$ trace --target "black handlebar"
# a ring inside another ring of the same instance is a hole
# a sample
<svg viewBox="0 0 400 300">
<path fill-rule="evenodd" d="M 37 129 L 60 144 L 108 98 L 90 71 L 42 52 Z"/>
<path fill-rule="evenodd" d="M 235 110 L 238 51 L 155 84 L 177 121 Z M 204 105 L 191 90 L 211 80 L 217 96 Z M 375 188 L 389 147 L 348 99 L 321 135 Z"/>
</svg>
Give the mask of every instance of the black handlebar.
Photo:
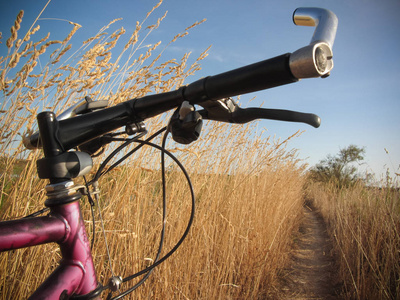
<svg viewBox="0 0 400 300">
<path fill-rule="evenodd" d="M 290 70 L 289 63 L 290 54 L 285 54 L 280 56 L 242 67 L 234 70 L 201 79 L 187 86 L 184 92 L 184 98 L 194 105 L 209 100 L 217 100 L 229 97 L 253 92 L 268 89 L 274 87 L 291 83 L 298 81 L 293 75 Z"/>
<path fill-rule="evenodd" d="M 111 107 L 72 118 L 59 121 L 58 139 L 64 148 L 65 151 L 73 148 L 94 138 L 124 126 L 131 123 L 137 123 L 144 120 L 162 113 L 177 107 L 184 101 L 182 94 L 183 87 L 175 91 L 146 96 L 144 97 L 130 100 Z"/>
<path fill-rule="evenodd" d="M 222 98 L 266 89 L 299 81 L 291 73 L 289 65 L 290 54 L 285 54 L 280 56 L 230 71 L 201 79 L 177 90 L 143 97 L 126 101 L 118 105 L 71 118 L 58 121 L 58 140 L 62 148 L 66 151 L 97 137 L 131 123 L 136 123 L 178 107 L 184 101 L 189 101 L 192 105 L 197 104 L 202 106 L 211 111 L 213 102 Z M 270 118 L 278 120 L 308 122 L 302 119 L 302 115 L 286 115 L 275 115 Z M 35 147 L 38 143 L 38 135 L 31 137 L 29 144 Z M 250 115 L 264 118 L 268 116 L 260 110 L 256 115 L 254 110 Z M 245 120 L 243 116 L 240 122 Z"/>
<path fill-rule="evenodd" d="M 319 117 L 313 115 L 281 110 L 269 110 L 257 108 L 249 109 L 241 109 L 237 106 L 235 111 L 225 107 L 221 99 L 238 95 L 262 90 L 295 82 L 302 78 L 319 77 L 327 77 L 333 66 L 331 49 L 337 25 L 337 18 L 332 12 L 317 8 L 308 8 L 295 11 L 294 22 L 299 25 L 316 26 L 319 32 L 317 40 L 313 40 L 309 45 L 298 50 L 291 54 L 289 53 L 213 76 L 206 77 L 174 91 L 152 95 L 126 101 L 113 107 L 107 108 L 71 118 L 57 121 L 56 140 L 58 141 L 60 148 L 66 151 L 97 137 L 131 123 L 136 123 L 180 106 L 184 101 L 204 107 L 206 111 L 201 114 L 210 119 L 231 122 L 243 123 L 259 118 L 264 118 L 287 121 L 303 122 L 318 128 L 320 121 Z M 28 148 L 38 147 L 39 141 L 39 136 L 34 134 L 29 139 L 24 141 Z M 324 64 L 322 68 L 319 62 L 322 56 Z"/>
<path fill-rule="evenodd" d="M 285 54 L 274 58 L 240 68 L 213 76 L 207 77 L 174 91 L 147 96 L 140 98 L 129 100 L 115 106 L 68 119 L 59 121 L 58 135 L 57 139 L 65 151 L 73 148 L 94 138 L 131 123 L 136 123 L 157 115 L 177 107 L 184 101 L 188 101 L 192 104 L 198 104 L 209 108 L 209 103 L 222 98 L 261 90 L 285 84 L 296 82 L 298 80 L 290 73 L 289 62 L 290 54 Z"/>
</svg>

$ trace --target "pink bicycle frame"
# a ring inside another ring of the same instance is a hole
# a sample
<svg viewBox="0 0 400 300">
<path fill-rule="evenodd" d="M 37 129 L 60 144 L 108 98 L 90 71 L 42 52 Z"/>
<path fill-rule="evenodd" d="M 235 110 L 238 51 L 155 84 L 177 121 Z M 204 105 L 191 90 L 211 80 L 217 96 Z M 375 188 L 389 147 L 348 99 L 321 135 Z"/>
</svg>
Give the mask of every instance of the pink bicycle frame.
<svg viewBox="0 0 400 300">
<path fill-rule="evenodd" d="M 95 290 L 98 286 L 88 238 L 82 217 L 79 202 L 74 201 L 70 203 L 52 207 L 49 215 L 45 216 L 0 222 L 0 251 L 4 251 L 54 242 L 58 243 L 60 247 L 62 258 L 58 267 L 42 284 L 29 299 L 62 299 L 63 295 L 67 296 L 74 295 L 85 295 Z"/>
</svg>

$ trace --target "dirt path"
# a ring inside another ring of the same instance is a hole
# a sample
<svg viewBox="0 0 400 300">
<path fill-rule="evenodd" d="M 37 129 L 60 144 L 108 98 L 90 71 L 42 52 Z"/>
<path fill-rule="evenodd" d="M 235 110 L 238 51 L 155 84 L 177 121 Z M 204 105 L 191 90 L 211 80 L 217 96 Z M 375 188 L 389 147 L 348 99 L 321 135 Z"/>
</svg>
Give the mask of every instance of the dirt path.
<svg viewBox="0 0 400 300">
<path fill-rule="evenodd" d="M 283 299 L 341 299 L 337 296 L 335 284 L 336 281 L 334 260 L 332 252 L 332 244 L 326 231 L 326 227 L 322 218 L 311 205 L 305 205 L 304 210 L 304 219 L 299 231 L 295 249 L 292 256 L 292 265 L 287 271 L 287 275 L 284 280 Z"/>
</svg>

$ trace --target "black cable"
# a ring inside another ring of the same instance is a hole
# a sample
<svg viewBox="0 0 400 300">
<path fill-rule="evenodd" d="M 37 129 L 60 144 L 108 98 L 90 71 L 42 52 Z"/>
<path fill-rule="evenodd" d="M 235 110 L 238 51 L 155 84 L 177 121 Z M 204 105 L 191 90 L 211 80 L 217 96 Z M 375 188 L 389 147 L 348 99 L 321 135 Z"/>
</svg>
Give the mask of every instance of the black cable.
<svg viewBox="0 0 400 300">
<path fill-rule="evenodd" d="M 95 232 L 96 234 L 95 227 L 95 220 L 94 209 L 95 203 L 91 195 L 88 191 L 89 191 L 89 184 L 86 179 L 86 176 L 83 176 L 83 177 L 87 191 L 86 195 L 88 198 L 88 199 L 90 206 L 92 218 L 92 223 L 93 231 L 91 243 L 91 250 L 93 250 L 95 239 Z"/>
<path fill-rule="evenodd" d="M 146 144 L 141 144 L 133 149 L 112 165 L 105 171 L 103 170 L 108 162 L 124 148 L 136 140 L 143 136 L 147 132 L 144 132 L 130 139 L 110 138 L 114 141 L 123 141 L 125 142 L 112 152 L 103 162 L 96 173 L 92 181 L 88 183 L 85 177 L 85 183 L 87 187 L 91 184 L 99 179 L 103 175 L 107 173 L 113 169 L 138 150 Z M 159 249 L 155 260 L 158 260 L 161 253 L 164 239 L 166 211 L 165 188 L 165 174 L 166 173 L 162 172 L 163 188 L 163 227 L 160 242 Z M 130 289 L 132 291 L 140 286 L 151 275 L 152 269 L 136 285 Z M 166 130 L 166 126 L 146 139 L 148 142 Z M 95 204 L 89 192 L 88 194 L 89 202 Z M 91 248 L 93 248 L 95 236 L 94 234 L 92 238 Z M 165 148 L 165 144 L 167 133 L 164 137 L 163 145 Z M 94 214 L 93 209 L 93 205 L 91 205 L 92 213 L 92 217 Z M 103 290 L 107 289 L 107 287 L 102 287 Z M 111 294 L 109 294 L 108 299 L 109 299 Z M 94 223 L 94 217 L 93 220 Z"/>
<path fill-rule="evenodd" d="M 91 211 L 92 219 L 92 224 L 93 230 L 91 244 L 91 251 L 92 251 L 94 246 L 96 233 L 95 228 L 95 221 L 94 210 L 94 206 L 91 205 L 90 207 Z"/>
<path fill-rule="evenodd" d="M 29 215 L 22 217 L 25 218 L 29 218 L 38 216 L 50 210 L 50 208 L 46 208 L 48 207 L 44 208 L 40 210 Z"/>
<path fill-rule="evenodd" d="M 89 183 L 90 184 L 91 184 L 99 179 L 99 177 L 109 172 L 110 171 L 127 158 L 142 147 L 144 145 L 141 145 L 136 147 L 125 155 L 105 171 L 103 173 L 103 170 L 109 161 L 124 148 L 130 144 L 144 135 L 146 133 L 143 133 L 131 139 L 124 139 L 121 141 L 125 141 L 125 142 L 112 152 L 103 162 L 100 166 L 94 177 Z M 151 140 L 161 133 L 166 130 L 166 127 L 164 127 L 146 139 L 146 141 L 150 141 Z M 112 140 L 121 140 L 116 138 Z"/>
<path fill-rule="evenodd" d="M 161 148 L 163 149 L 161 152 L 161 166 L 162 188 L 162 205 L 163 209 L 162 220 L 162 228 L 158 250 L 154 262 L 156 262 L 159 260 L 162 250 L 164 242 L 165 236 L 166 212 L 166 187 L 165 164 L 165 146 L 167 138 L 169 132 L 167 131 L 163 137 L 162 144 Z M 144 277 L 137 283 L 132 287 L 125 291 L 119 295 L 110 300 L 115 300 L 119 299 L 132 292 L 142 285 L 148 278 L 154 270 L 154 268 L 148 271 Z M 132 279 L 125 278 L 122 282 L 126 282 Z M 144 146 L 144 143 L 139 146 Z"/>
<path fill-rule="evenodd" d="M 111 166 L 104 172 L 102 172 L 108 162 L 119 152 L 137 139 L 138 139 L 147 133 L 143 132 L 130 139 L 123 139 L 125 142 L 112 152 L 103 162 L 100 166 L 93 179 L 89 182 L 87 182 L 85 177 L 85 184 L 88 190 L 89 191 L 89 186 L 91 183 L 98 181 L 99 178 L 113 169 L 119 164 L 124 161 L 127 157 L 132 154 L 140 148 L 137 147 L 128 153 L 129 155 L 126 155 Z M 95 228 L 94 211 L 93 209 L 94 203 L 90 193 L 88 191 L 88 198 L 91 205 L 91 209 L 93 221 L 93 228 Z M 166 127 L 154 134 L 146 140 L 151 140 L 167 128 Z M 93 235 L 91 243 L 91 249 L 93 249 L 95 237 L 95 231 L 93 231 Z M 119 135 L 123 133 L 117 133 L 113 135 Z M 121 140 L 116 138 L 112 140 Z"/>
<path fill-rule="evenodd" d="M 166 154 L 175 161 L 179 167 L 184 174 L 187 180 L 189 187 L 191 195 L 192 203 L 192 207 L 190 217 L 186 228 L 180 239 L 170 251 L 164 256 L 160 259 L 156 261 L 150 266 L 134 274 L 123 279 L 123 283 L 129 281 L 139 276 L 147 273 L 152 270 L 163 262 L 171 256 L 180 246 L 183 242 L 187 236 L 192 225 L 194 219 L 195 209 L 195 199 L 193 187 L 191 181 L 187 172 L 184 167 L 179 161 L 172 153 L 165 149 L 155 144 L 146 141 L 136 140 L 135 142 L 148 145 L 158 149 Z M 129 289 L 112 299 L 114 300 L 122 298 L 134 290 Z"/>
<path fill-rule="evenodd" d="M 103 175 L 107 173 L 113 169 L 123 161 L 144 146 L 145 145 L 141 144 L 133 149 L 116 162 L 112 165 L 104 172 L 101 174 Z M 150 141 L 160 134 L 166 130 L 166 127 L 164 127 L 158 131 L 145 140 L 147 141 Z M 115 139 L 113 140 L 117 140 L 119 139 Z M 139 136 L 137 139 L 140 138 Z M 133 140 L 132 142 L 134 142 Z"/>
<path fill-rule="evenodd" d="M 140 135 L 128 140 L 124 139 L 125 143 L 121 145 L 110 154 L 100 166 L 93 179 L 87 184 L 92 184 L 99 179 L 100 176 L 108 172 L 135 152 L 145 145 L 151 146 L 161 151 L 163 192 L 163 227 L 160 240 L 159 250 L 153 264 L 139 272 L 128 277 L 124 278 L 122 282 L 127 282 L 141 275 L 146 274 L 136 285 L 117 296 L 111 299 L 120 299 L 140 286 L 150 275 L 153 270 L 172 255 L 184 241 L 188 234 L 194 219 L 195 207 L 195 198 L 193 188 L 188 174 L 184 167 L 172 153 L 165 149 L 165 145 L 168 132 L 164 135 L 161 147 L 149 141 L 167 129 L 164 127 L 144 141 L 138 139 L 143 135 Z M 165 154 L 167 154 L 179 167 L 184 174 L 188 183 L 191 194 L 192 204 L 191 214 L 185 231 L 178 242 L 175 245 L 165 256 L 159 259 L 165 235 L 166 200 L 165 183 Z M 133 142 L 135 142 L 140 144 L 111 166 L 110 168 L 103 172 L 103 170 L 108 162 L 124 148 Z M 101 288 L 104 290 L 108 288 L 107 286 Z"/>
<path fill-rule="evenodd" d="M 111 171 L 111 166 L 107 171 L 103 172 L 102 173 L 103 170 L 106 166 L 108 162 L 124 148 L 126 147 L 137 139 L 143 136 L 146 133 L 142 133 L 132 138 L 127 140 L 110 154 L 103 162 L 100 166 L 96 173 L 94 177 L 91 181 L 90 184 L 97 181 L 100 177 L 101 176 L 110 171 Z M 114 166 L 113 169 L 116 165 L 116 164 L 112 165 Z"/>
</svg>

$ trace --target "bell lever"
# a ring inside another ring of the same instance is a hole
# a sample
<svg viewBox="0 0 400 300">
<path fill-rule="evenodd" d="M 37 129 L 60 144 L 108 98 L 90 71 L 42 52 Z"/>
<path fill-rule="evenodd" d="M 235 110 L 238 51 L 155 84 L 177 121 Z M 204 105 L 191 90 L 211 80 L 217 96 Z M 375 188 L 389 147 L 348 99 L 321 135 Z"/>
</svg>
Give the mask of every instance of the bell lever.
<svg viewBox="0 0 400 300">
<path fill-rule="evenodd" d="M 179 143 L 184 144 L 189 144 L 195 141 L 199 138 L 201 132 L 202 126 L 202 117 L 199 112 L 195 111 L 195 107 L 187 101 L 183 101 L 182 105 L 176 109 L 172 116 L 168 125 L 168 129 L 171 133 L 174 140 Z"/>
</svg>

